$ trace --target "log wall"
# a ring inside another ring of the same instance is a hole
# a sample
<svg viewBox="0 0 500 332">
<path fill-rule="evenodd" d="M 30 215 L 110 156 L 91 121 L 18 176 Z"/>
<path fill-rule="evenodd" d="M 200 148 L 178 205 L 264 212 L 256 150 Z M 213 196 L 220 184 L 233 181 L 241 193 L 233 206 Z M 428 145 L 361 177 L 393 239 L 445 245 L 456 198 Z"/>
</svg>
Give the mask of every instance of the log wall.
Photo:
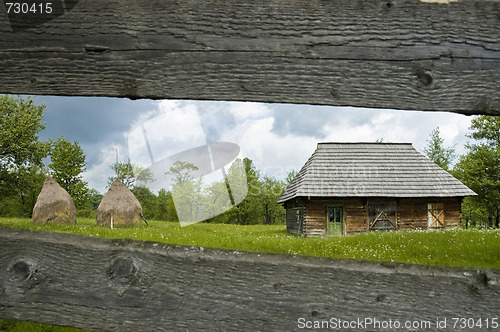
<svg viewBox="0 0 500 332">
<path fill-rule="evenodd" d="M 310 200 L 306 200 L 305 228 L 304 229 L 305 235 L 326 235 L 327 229 L 327 208 L 330 206 L 342 206 L 344 209 L 344 220 L 345 224 L 344 233 L 349 234 L 366 231 L 367 229 L 366 216 L 366 212 L 363 199 L 358 198 L 350 199 L 323 199 L 311 198 Z"/>
<path fill-rule="evenodd" d="M 452 199 L 444 201 L 445 217 L 446 223 L 446 227 L 462 227 L 462 201 L 461 197 L 456 199 Z"/>
<path fill-rule="evenodd" d="M 445 227 L 461 227 L 461 206 L 462 198 L 414 198 L 410 199 L 400 199 L 398 206 L 398 229 L 427 229 L 428 221 L 428 203 L 444 203 Z"/>
<path fill-rule="evenodd" d="M 344 209 L 345 235 L 368 231 L 367 210 L 367 202 L 397 202 L 397 229 L 405 230 L 422 229 L 427 229 L 428 221 L 428 203 L 444 203 L 445 227 L 461 227 L 461 198 L 404 198 L 400 199 L 388 198 L 348 198 L 340 199 L 332 198 L 328 199 L 324 198 L 314 198 L 304 199 L 305 208 L 304 221 L 304 235 L 309 236 L 322 236 L 327 234 L 327 207 L 332 206 L 342 206 Z M 294 234 L 298 228 L 292 224 L 293 220 L 292 215 L 296 218 L 294 212 L 290 211 L 290 228 Z M 287 209 L 287 227 L 289 222 Z"/>
</svg>

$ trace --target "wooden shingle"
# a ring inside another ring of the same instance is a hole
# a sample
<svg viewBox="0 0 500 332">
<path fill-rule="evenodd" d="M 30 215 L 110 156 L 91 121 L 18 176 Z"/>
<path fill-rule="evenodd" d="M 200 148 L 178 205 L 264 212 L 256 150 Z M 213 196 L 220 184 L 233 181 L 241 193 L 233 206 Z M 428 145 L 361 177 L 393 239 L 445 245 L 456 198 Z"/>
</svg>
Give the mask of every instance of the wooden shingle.
<svg viewBox="0 0 500 332">
<path fill-rule="evenodd" d="M 282 203 L 296 197 L 394 197 L 406 198 L 429 197 L 460 197 L 476 195 L 473 191 L 429 159 L 421 154 L 409 143 L 318 143 L 317 148 L 284 192 L 278 203 Z"/>
</svg>

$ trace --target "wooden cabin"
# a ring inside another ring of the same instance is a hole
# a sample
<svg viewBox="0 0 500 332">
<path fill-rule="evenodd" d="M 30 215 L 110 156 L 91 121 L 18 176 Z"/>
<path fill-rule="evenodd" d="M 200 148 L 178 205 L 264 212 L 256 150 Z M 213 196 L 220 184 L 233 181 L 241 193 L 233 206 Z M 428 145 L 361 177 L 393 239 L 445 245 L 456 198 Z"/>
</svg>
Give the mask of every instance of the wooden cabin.
<svg viewBox="0 0 500 332">
<path fill-rule="evenodd" d="M 421 229 L 453 227 L 461 227 L 461 204 L 464 197 L 476 195 L 473 191 L 440 167 L 417 151 L 408 143 L 319 143 L 315 151 L 286 189 L 279 201 L 286 209 L 286 218 L 287 230 L 292 233 L 308 236 L 315 235 L 344 235 L 375 230 Z"/>
</svg>

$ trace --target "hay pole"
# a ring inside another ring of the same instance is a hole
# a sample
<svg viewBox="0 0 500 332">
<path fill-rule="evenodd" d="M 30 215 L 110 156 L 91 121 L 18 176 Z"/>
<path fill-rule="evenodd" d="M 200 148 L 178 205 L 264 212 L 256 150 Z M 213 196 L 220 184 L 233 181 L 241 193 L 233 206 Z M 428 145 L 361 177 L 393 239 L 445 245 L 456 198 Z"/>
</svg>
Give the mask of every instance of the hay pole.
<svg viewBox="0 0 500 332">
<path fill-rule="evenodd" d="M 149 225 L 147 221 L 143 215 L 142 212 L 140 215 L 143 220 L 148 227 Z"/>
</svg>

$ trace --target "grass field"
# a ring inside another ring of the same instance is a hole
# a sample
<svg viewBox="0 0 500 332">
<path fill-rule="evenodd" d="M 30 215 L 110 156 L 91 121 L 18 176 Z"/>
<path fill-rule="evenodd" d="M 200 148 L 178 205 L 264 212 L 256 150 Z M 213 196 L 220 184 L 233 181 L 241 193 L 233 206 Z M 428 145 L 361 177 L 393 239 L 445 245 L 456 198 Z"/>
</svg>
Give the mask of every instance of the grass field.
<svg viewBox="0 0 500 332">
<path fill-rule="evenodd" d="M 118 228 L 111 229 L 97 226 L 94 219 L 78 219 L 78 225 L 35 225 L 28 219 L 0 218 L 0 226 L 42 230 L 107 238 L 126 238 L 184 245 L 251 251 L 255 251 L 336 258 L 347 258 L 364 260 L 397 262 L 433 265 L 475 267 L 482 267 L 500 269 L 500 230 L 475 229 L 471 230 L 454 229 L 437 231 L 373 232 L 341 237 L 305 238 L 289 234 L 283 225 L 266 226 L 262 225 L 246 226 L 198 223 L 187 227 L 180 227 L 179 223 L 149 221 L 149 226 Z M 37 324 L 11 322 L 0 320 L 0 331 L 14 331 L 67 332 L 76 330 L 54 327 Z"/>
<path fill-rule="evenodd" d="M 0 331 L 19 332 L 81 332 L 86 330 L 82 330 L 74 328 L 64 327 L 44 324 L 25 322 L 9 321 L 0 319 Z"/>
</svg>

